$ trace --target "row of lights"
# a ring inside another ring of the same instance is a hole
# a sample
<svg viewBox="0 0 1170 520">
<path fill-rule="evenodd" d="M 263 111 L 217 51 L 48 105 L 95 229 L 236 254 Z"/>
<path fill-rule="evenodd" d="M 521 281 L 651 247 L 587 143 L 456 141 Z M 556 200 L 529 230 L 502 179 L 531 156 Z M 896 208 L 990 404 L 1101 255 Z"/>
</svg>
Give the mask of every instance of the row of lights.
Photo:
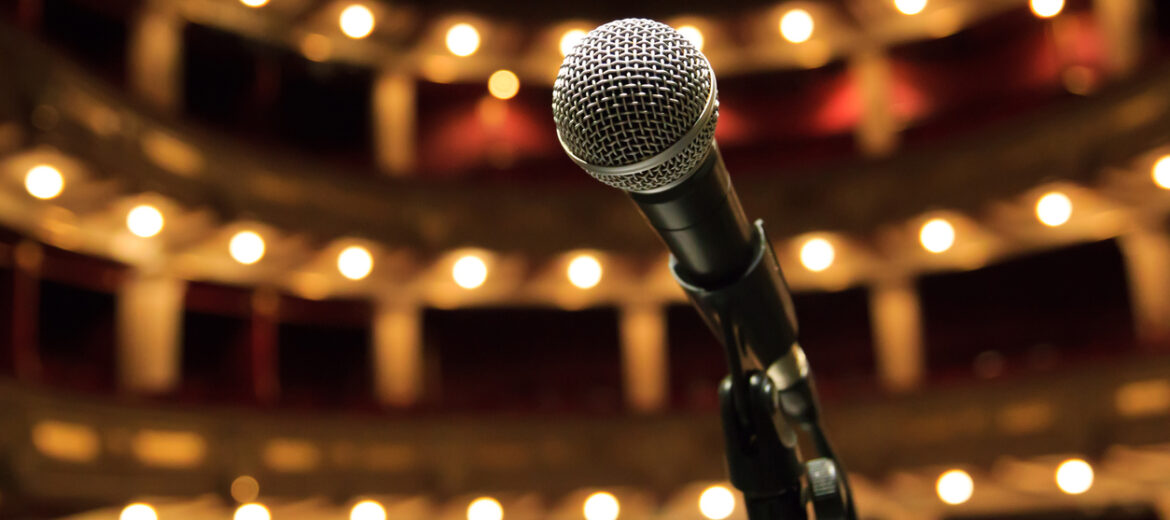
<svg viewBox="0 0 1170 520">
<path fill-rule="evenodd" d="M 25 183 L 26 191 L 35 198 L 46 200 L 59 196 L 64 190 L 64 178 L 56 168 L 48 165 L 37 165 L 26 172 Z M 1068 222 L 1072 215 L 1073 207 L 1071 199 L 1062 192 L 1054 191 L 1045 194 L 1038 199 L 1035 206 L 1035 217 L 1046 227 L 1059 227 Z M 944 253 L 953 247 L 957 234 L 952 223 L 944 218 L 933 218 L 924 223 L 919 232 L 919 242 L 926 251 L 936 254 Z M 148 204 L 142 204 L 130 209 L 126 219 L 127 229 L 136 236 L 148 238 L 158 235 L 164 229 L 165 219 L 160 209 Z M 229 240 L 229 255 L 243 265 L 254 265 L 263 258 L 266 248 L 265 241 L 259 233 L 251 230 L 241 230 Z M 354 245 L 346 248 L 338 254 L 337 269 L 347 279 L 356 281 L 366 278 L 373 270 L 374 260 L 370 251 L 365 247 Z M 480 255 L 467 254 L 456 260 L 452 268 L 452 278 L 457 285 L 466 289 L 479 288 L 488 278 L 488 265 Z M 582 254 L 573 258 L 568 264 L 566 275 L 571 284 L 582 289 L 591 289 L 600 283 L 603 273 L 600 261 L 594 255 Z M 800 263 L 810 272 L 820 272 L 829 268 L 836 259 L 835 248 L 831 242 L 823 238 L 811 238 L 802 244 L 799 253 Z M 1160 188 L 1170 190 L 1170 154 L 1155 162 L 1151 174 L 1153 182 Z"/>
<path fill-rule="evenodd" d="M 1092 486 L 1094 479 L 1094 471 L 1089 463 L 1081 459 L 1070 459 L 1061 463 L 1057 468 L 1054 474 L 1054 480 L 1058 488 L 1063 492 L 1070 495 L 1078 495 L 1087 492 Z M 952 469 L 941 474 L 936 483 L 936 492 L 940 500 L 949 505 L 960 505 L 970 500 L 974 492 L 974 481 L 968 472 L 958 469 Z"/>
<path fill-rule="evenodd" d="M 702 515 L 709 520 L 723 520 L 730 516 L 735 508 L 735 497 L 727 487 L 716 485 L 708 488 L 700 495 L 698 506 Z M 607 492 L 596 492 L 587 497 L 581 509 L 585 520 L 616 520 L 620 512 L 620 504 L 615 496 Z M 503 520 L 504 510 L 499 501 L 491 497 L 481 497 L 471 501 L 466 510 L 466 520 Z M 349 520 L 387 520 L 386 510 L 378 501 L 364 500 L 354 505 L 350 511 Z M 158 512 L 151 505 L 139 502 L 127 505 L 121 512 L 119 520 L 159 520 Z M 263 504 L 252 502 L 238 506 L 233 516 L 233 520 L 271 520 L 271 513 Z"/>
<path fill-rule="evenodd" d="M 1072 200 L 1066 194 L 1058 191 L 1051 191 L 1039 197 L 1035 205 L 1035 215 L 1038 221 L 1047 227 L 1060 227 L 1069 221 L 1073 212 Z M 956 240 L 956 231 L 952 223 L 944 218 L 933 218 L 924 223 L 919 230 L 919 241 L 924 250 L 936 254 L 944 253 L 952 248 Z M 820 272 L 830 268 L 836 257 L 834 246 L 827 239 L 817 237 L 806 240 L 801 246 L 799 253 L 801 264 L 810 272 Z M 1170 154 L 1155 162 L 1151 172 L 1151 178 L 1159 188 L 1170 190 Z"/>
</svg>

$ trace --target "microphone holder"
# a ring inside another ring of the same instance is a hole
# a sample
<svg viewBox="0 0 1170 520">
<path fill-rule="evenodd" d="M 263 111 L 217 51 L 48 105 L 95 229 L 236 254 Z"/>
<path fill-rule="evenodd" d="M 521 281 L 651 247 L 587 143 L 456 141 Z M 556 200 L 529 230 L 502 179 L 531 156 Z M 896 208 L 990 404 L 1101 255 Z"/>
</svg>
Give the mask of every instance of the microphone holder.
<svg viewBox="0 0 1170 520">
<path fill-rule="evenodd" d="M 788 289 L 759 219 L 753 225 L 756 256 L 745 274 L 726 286 L 713 290 L 696 287 L 681 279 L 673 256 L 670 265 L 676 279 L 707 323 L 724 344 L 730 374 L 720 383 L 719 396 L 728 468 L 732 484 L 743 493 L 749 520 L 808 520 L 808 506 L 811 502 L 815 520 L 857 520 L 846 473 L 838 460 L 819 421 L 819 407 L 811 374 L 796 336 L 796 322 Z M 807 434 L 818 456 L 802 462 L 795 425 Z"/>
</svg>

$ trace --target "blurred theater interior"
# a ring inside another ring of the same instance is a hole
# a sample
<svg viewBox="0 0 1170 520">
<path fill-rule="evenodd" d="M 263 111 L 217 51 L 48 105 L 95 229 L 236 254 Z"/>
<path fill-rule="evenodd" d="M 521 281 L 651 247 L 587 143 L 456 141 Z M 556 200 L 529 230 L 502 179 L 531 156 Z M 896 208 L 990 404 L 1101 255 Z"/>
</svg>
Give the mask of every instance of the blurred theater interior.
<svg viewBox="0 0 1170 520">
<path fill-rule="evenodd" d="M 560 60 L 587 30 L 613 19 L 639 15 L 672 24 L 703 49 L 720 80 L 718 142 L 749 218 L 763 218 L 793 290 L 803 346 L 818 380 L 829 433 L 850 473 L 863 519 L 880 520 L 1170 519 L 1170 0 L 580 0 L 4 0 L 0 6 L 0 518 L 102 520 L 699 520 L 746 519 L 742 498 L 727 482 L 716 386 L 727 371 L 722 350 L 671 277 L 664 248 L 624 195 L 589 178 L 560 150 L 549 103 Z"/>
</svg>

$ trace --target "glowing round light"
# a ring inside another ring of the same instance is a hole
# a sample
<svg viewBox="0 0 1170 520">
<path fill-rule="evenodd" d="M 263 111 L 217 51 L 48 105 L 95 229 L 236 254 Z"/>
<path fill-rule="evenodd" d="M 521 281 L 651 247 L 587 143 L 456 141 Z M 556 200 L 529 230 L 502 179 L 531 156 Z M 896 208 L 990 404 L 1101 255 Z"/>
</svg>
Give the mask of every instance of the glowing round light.
<svg viewBox="0 0 1170 520">
<path fill-rule="evenodd" d="M 1160 158 L 1153 166 L 1151 175 L 1155 184 L 1164 189 L 1170 189 L 1170 155 L 1167 155 Z"/>
<path fill-rule="evenodd" d="M 486 264 L 480 257 L 473 255 L 468 255 L 462 257 L 455 262 L 452 269 L 452 276 L 456 284 L 466 289 L 473 289 L 482 285 L 485 281 L 488 273 Z"/>
<path fill-rule="evenodd" d="M 350 520 L 387 520 L 387 515 L 385 510 L 381 504 L 375 501 L 369 500 L 365 500 L 354 505 L 349 516 Z"/>
<path fill-rule="evenodd" d="M 1059 465 L 1055 475 L 1055 479 L 1058 486 L 1065 494 L 1080 494 L 1089 490 L 1093 483 L 1094 477 L 1094 473 L 1090 464 L 1083 460 L 1079 459 L 1071 459 L 1065 461 Z"/>
<path fill-rule="evenodd" d="M 261 7 L 267 4 L 269 0 L 239 0 L 242 4 L 248 7 L 257 8 Z"/>
<path fill-rule="evenodd" d="M 939 478 L 936 485 L 936 490 L 939 497 L 943 502 L 952 505 L 957 505 L 967 502 L 971 497 L 973 493 L 974 487 L 973 481 L 969 474 L 964 471 L 955 469 L 945 472 Z"/>
<path fill-rule="evenodd" d="M 1033 13 L 1040 18 L 1049 18 L 1058 15 L 1063 9 L 1065 4 L 1064 0 L 1030 0 L 1030 6 Z"/>
<path fill-rule="evenodd" d="M 164 226 L 164 217 L 158 209 L 150 205 L 143 204 L 135 207 L 127 214 L 126 225 L 130 232 L 137 236 L 145 238 L 154 236 L 161 232 Z"/>
<path fill-rule="evenodd" d="M 681 34 L 695 46 L 695 48 L 701 51 L 704 45 L 704 37 L 700 29 L 692 25 L 684 25 L 677 28 L 677 31 Z"/>
<path fill-rule="evenodd" d="M 701 493 L 699 500 L 699 508 L 702 515 L 709 520 L 722 520 L 728 517 L 733 513 L 735 506 L 735 499 L 733 494 L 727 487 L 716 485 L 708 488 Z"/>
<path fill-rule="evenodd" d="M 347 36 L 354 39 L 359 39 L 367 37 L 373 31 L 375 24 L 374 14 L 365 6 L 358 4 L 352 4 L 345 8 L 342 12 L 339 18 L 339 25 L 343 33 Z"/>
<path fill-rule="evenodd" d="M 55 198 L 62 192 L 64 185 L 64 180 L 62 175 L 56 168 L 46 165 L 39 165 L 30 169 L 27 173 L 25 179 L 25 186 L 28 193 L 34 197 L 44 200 Z"/>
<path fill-rule="evenodd" d="M 908 15 L 914 15 L 923 11 L 927 4 L 927 0 L 894 0 L 894 4 L 897 10 L 902 13 Z"/>
<path fill-rule="evenodd" d="M 1035 209 L 1036 216 L 1040 222 L 1049 227 L 1056 227 L 1064 224 L 1070 219 L 1073 208 L 1070 198 L 1061 192 L 1051 192 L 1042 196 L 1037 202 Z"/>
<path fill-rule="evenodd" d="M 126 506 L 122 511 L 118 520 L 158 520 L 158 515 L 153 507 L 144 503 L 135 503 Z"/>
<path fill-rule="evenodd" d="M 338 256 L 337 263 L 337 267 L 340 273 L 346 278 L 352 280 L 360 280 L 368 276 L 372 270 L 373 264 L 373 259 L 371 254 L 366 248 L 359 246 L 351 246 L 344 249 Z"/>
<path fill-rule="evenodd" d="M 230 487 L 230 493 L 233 499 L 241 503 L 246 503 L 254 501 L 258 497 L 260 489 L 258 481 L 254 477 L 246 475 L 242 475 L 233 480 Z"/>
<path fill-rule="evenodd" d="M 574 258 L 569 264 L 567 271 L 567 275 L 571 283 L 575 286 L 582 289 L 588 289 L 594 287 L 600 282 L 603 270 L 599 261 L 594 257 L 590 255 L 581 255 Z"/>
<path fill-rule="evenodd" d="M 955 240 L 955 231 L 952 225 L 945 219 L 937 218 L 929 221 L 922 226 L 919 236 L 920 242 L 927 251 L 934 253 L 941 253 L 951 248 Z"/>
<path fill-rule="evenodd" d="M 616 520 L 619 515 L 620 509 L 618 501 L 614 495 L 606 492 L 596 492 L 589 496 L 584 502 L 583 511 L 586 520 Z"/>
<path fill-rule="evenodd" d="M 330 57 L 332 49 L 332 44 L 327 36 L 315 33 L 307 34 L 302 40 L 300 47 L 302 54 L 308 59 L 315 62 L 322 62 Z"/>
<path fill-rule="evenodd" d="M 480 44 L 480 36 L 478 30 L 472 25 L 465 23 L 460 23 L 452 26 L 446 33 L 446 44 L 449 51 L 454 55 L 463 57 L 468 56 L 476 52 Z"/>
<path fill-rule="evenodd" d="M 559 48 L 562 56 L 567 56 L 572 50 L 582 39 L 587 34 L 585 30 L 578 29 L 572 29 L 564 33 L 560 39 Z"/>
<path fill-rule="evenodd" d="M 802 9 L 793 9 L 782 16 L 780 21 L 779 28 L 781 35 L 790 42 L 795 43 L 801 43 L 810 39 L 813 33 L 815 25 L 812 16 L 806 11 Z"/>
<path fill-rule="evenodd" d="M 244 504 L 238 507 L 233 516 L 233 520 L 271 520 L 271 515 L 269 511 L 264 505 L 257 503 Z"/>
<path fill-rule="evenodd" d="M 516 74 L 508 70 L 498 70 L 489 77 L 488 85 L 488 89 L 492 96 L 502 100 L 506 100 L 515 96 L 518 92 L 520 84 L 519 79 Z"/>
<path fill-rule="evenodd" d="M 800 252 L 800 259 L 803 266 L 807 269 L 814 272 L 821 272 L 831 266 L 835 258 L 835 250 L 831 243 L 824 239 L 820 238 L 814 238 L 805 242 L 802 246 Z"/>
<path fill-rule="evenodd" d="M 240 231 L 231 238 L 229 245 L 229 252 L 233 259 L 242 264 L 249 265 L 256 263 L 264 256 L 265 250 L 265 243 L 261 236 L 252 231 Z"/>
<path fill-rule="evenodd" d="M 502 520 L 504 512 L 502 507 L 498 501 L 490 497 L 481 497 L 471 502 L 468 507 L 467 512 L 467 520 Z"/>
</svg>

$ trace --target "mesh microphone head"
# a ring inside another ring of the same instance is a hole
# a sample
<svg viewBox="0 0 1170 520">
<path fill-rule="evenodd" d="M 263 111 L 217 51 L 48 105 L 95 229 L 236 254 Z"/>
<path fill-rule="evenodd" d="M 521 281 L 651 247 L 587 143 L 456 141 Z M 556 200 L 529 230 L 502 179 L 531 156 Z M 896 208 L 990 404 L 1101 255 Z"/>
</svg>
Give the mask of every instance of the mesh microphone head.
<svg viewBox="0 0 1170 520">
<path fill-rule="evenodd" d="M 707 60 L 689 40 L 669 26 L 646 19 L 624 19 L 605 24 L 588 33 L 566 57 L 559 71 L 553 90 L 553 113 L 559 139 L 569 155 L 591 175 L 605 183 L 627 191 L 650 192 L 662 190 L 681 182 L 701 164 L 711 149 L 718 113 L 715 79 Z"/>
</svg>

